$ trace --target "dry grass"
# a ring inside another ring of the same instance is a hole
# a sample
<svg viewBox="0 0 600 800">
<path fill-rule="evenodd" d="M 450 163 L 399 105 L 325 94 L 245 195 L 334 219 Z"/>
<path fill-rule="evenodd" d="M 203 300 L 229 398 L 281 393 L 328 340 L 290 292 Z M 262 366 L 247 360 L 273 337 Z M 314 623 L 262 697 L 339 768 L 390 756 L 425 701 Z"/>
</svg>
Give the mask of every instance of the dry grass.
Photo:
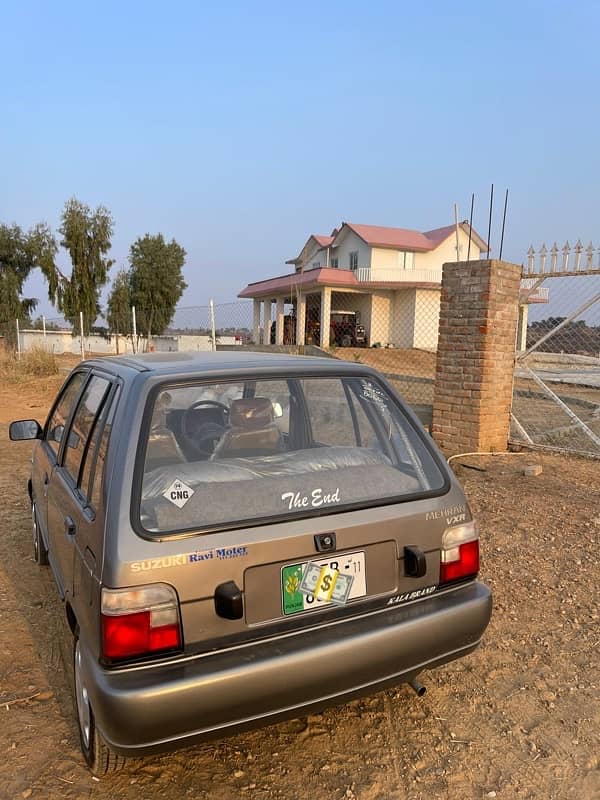
<svg viewBox="0 0 600 800">
<path fill-rule="evenodd" d="M 20 359 L 16 353 L 0 352 L 0 379 L 10 383 L 19 383 L 36 378 L 44 378 L 59 374 L 59 365 L 55 355 L 40 348 L 34 348 L 22 354 Z"/>
</svg>

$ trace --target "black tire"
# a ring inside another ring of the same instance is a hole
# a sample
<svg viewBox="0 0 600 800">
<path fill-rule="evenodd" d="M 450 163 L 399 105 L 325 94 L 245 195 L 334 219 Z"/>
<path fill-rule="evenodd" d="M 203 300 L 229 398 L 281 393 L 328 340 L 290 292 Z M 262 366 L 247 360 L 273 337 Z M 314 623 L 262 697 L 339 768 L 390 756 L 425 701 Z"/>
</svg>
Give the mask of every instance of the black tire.
<svg viewBox="0 0 600 800">
<path fill-rule="evenodd" d="M 81 750 L 87 765 L 93 775 L 98 777 L 119 771 L 127 762 L 126 758 L 112 751 L 96 728 L 93 712 L 85 685 L 81 669 L 81 652 L 79 639 L 75 637 L 73 649 L 73 669 L 75 702 Z"/>
<path fill-rule="evenodd" d="M 47 566 L 49 563 L 47 551 L 40 533 L 35 503 L 32 503 L 32 530 L 33 554 L 35 563 L 41 566 Z"/>
</svg>

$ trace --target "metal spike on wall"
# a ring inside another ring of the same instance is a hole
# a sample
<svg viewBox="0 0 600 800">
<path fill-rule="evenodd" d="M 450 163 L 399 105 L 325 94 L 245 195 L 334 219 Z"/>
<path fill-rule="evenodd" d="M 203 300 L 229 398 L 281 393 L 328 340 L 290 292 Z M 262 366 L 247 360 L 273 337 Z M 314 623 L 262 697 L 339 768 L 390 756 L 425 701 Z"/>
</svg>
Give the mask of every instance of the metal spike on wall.
<svg viewBox="0 0 600 800">
<path fill-rule="evenodd" d="M 539 260 L 540 268 L 539 270 L 541 274 L 545 273 L 546 269 L 547 249 L 545 243 L 543 243 L 540 249 L 539 254 Z"/>
<path fill-rule="evenodd" d="M 527 252 L 528 264 L 528 272 L 534 272 L 535 268 L 535 250 L 531 244 Z"/>
<path fill-rule="evenodd" d="M 593 269 L 593 264 L 594 246 L 591 240 L 586 250 L 586 269 Z"/>
<path fill-rule="evenodd" d="M 576 244 L 574 248 L 575 258 L 574 267 L 572 268 L 576 271 L 579 271 L 581 263 L 581 256 L 583 252 L 583 246 L 580 239 L 578 239 Z"/>
<path fill-rule="evenodd" d="M 563 258 L 562 261 L 562 271 L 564 272 L 568 271 L 569 267 L 569 259 L 571 248 L 568 239 L 562 249 Z"/>
<path fill-rule="evenodd" d="M 557 245 L 555 241 L 550 251 L 551 255 L 551 259 L 550 272 L 556 272 L 558 254 L 559 250 Z"/>
</svg>

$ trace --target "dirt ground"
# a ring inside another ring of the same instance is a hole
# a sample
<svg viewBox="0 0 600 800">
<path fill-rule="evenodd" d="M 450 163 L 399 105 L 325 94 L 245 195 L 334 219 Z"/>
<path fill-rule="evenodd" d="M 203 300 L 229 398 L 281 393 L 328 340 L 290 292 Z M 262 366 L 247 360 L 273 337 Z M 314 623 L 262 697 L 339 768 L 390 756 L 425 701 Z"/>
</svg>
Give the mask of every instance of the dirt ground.
<svg viewBox="0 0 600 800">
<path fill-rule="evenodd" d="M 48 570 L 34 565 L 31 554 L 29 509 L 25 490 L 30 445 L 8 443 L 7 420 L 35 415 L 41 420 L 61 379 L 57 377 L 0 388 L 0 529 L 0 797 L 76 800 L 209 798 L 219 800 L 237 798 L 302 800 L 313 797 L 362 800 L 520 798 L 591 800 L 600 797 L 600 561 L 600 468 L 598 462 L 544 455 L 463 458 L 459 462 L 484 469 L 480 471 L 454 463 L 481 526 L 483 578 L 494 590 L 495 610 L 482 647 L 470 657 L 421 676 L 429 691 L 421 700 L 404 686 L 317 715 L 157 758 L 133 762 L 120 774 L 97 781 L 86 771 L 79 753 L 68 665 L 68 643 L 61 608 Z M 543 475 L 524 479 L 522 464 L 542 462 Z"/>
</svg>

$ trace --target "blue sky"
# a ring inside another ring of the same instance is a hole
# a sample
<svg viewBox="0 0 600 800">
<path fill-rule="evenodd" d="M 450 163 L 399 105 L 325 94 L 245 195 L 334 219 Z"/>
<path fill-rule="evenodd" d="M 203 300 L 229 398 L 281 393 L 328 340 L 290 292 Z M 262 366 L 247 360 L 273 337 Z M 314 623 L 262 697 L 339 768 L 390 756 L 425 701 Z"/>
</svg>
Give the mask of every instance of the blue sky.
<svg viewBox="0 0 600 800">
<path fill-rule="evenodd" d="M 112 257 L 123 266 L 132 240 L 147 232 L 174 237 L 187 249 L 185 306 L 232 299 L 248 282 L 288 271 L 283 262 L 297 253 L 310 232 L 326 233 L 342 220 L 425 229 L 452 223 L 454 201 L 466 218 L 472 191 L 476 193 L 475 225 L 486 234 L 489 186 L 493 180 L 498 196 L 511 189 L 504 257 L 521 262 L 530 242 L 600 239 L 598 216 L 600 96 L 600 2 L 354 2 L 161 2 L 48 3 L 23 1 L 2 6 L 0 220 L 28 226 L 42 219 L 57 227 L 62 206 L 69 196 L 110 207 L 116 221 Z M 45 286 L 39 275 L 30 280 L 28 290 L 45 301 Z M 500 220 L 499 201 L 491 245 L 497 254 Z"/>
</svg>

